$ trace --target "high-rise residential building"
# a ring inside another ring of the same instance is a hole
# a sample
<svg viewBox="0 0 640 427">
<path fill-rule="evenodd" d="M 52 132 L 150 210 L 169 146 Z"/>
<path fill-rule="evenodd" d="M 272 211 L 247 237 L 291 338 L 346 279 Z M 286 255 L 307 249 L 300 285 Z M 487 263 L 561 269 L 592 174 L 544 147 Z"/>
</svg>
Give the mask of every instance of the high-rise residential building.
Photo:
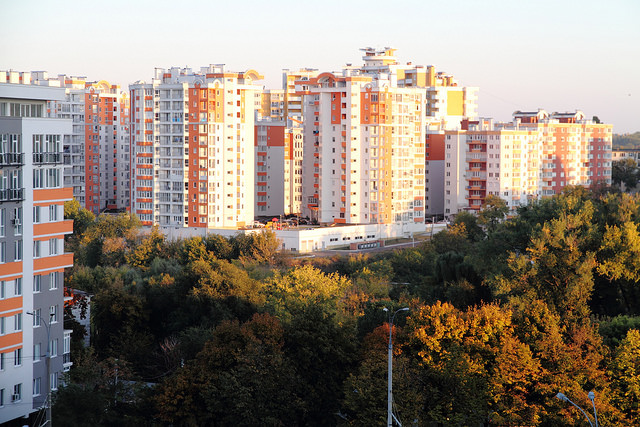
<svg viewBox="0 0 640 427">
<path fill-rule="evenodd" d="M 303 132 L 301 126 L 289 120 L 288 124 L 284 121 L 261 120 L 256 123 L 256 134 L 255 138 L 256 150 L 256 191 L 255 195 L 256 205 L 255 215 L 260 216 L 271 216 L 297 214 L 301 213 L 302 195 Z"/>
<path fill-rule="evenodd" d="M 445 165 L 445 137 L 443 124 L 439 122 L 436 122 L 427 124 L 426 134 L 425 155 L 425 214 L 428 216 L 441 216 L 444 212 L 444 184 L 445 173 L 444 169 Z"/>
<path fill-rule="evenodd" d="M 143 224 L 178 227 L 237 228 L 253 222 L 254 214 L 255 173 L 254 116 L 262 87 L 253 83 L 263 78 L 253 70 L 238 73 L 225 71 L 223 65 L 211 65 L 195 72 L 188 68 L 157 69 L 151 83 L 140 82 L 130 85 L 131 114 L 131 143 L 133 148 L 131 190 L 132 197 L 131 211 L 139 216 Z"/>
<path fill-rule="evenodd" d="M 303 113 L 302 96 L 298 93 L 296 93 L 296 82 L 309 80 L 318 76 L 319 72 L 317 69 L 307 68 L 301 68 L 300 70 L 294 71 L 287 69 L 283 70 L 282 81 L 284 96 L 284 107 L 283 118 L 291 119 L 299 123 L 303 118 Z"/>
<path fill-rule="evenodd" d="M 64 253 L 64 236 L 73 232 L 72 221 L 64 220 L 64 202 L 72 198 L 72 189 L 63 187 L 63 143 L 72 133 L 72 120 L 56 118 L 48 110 L 49 102 L 61 102 L 65 100 L 65 89 L 30 85 L 27 76 L 11 72 L 0 75 L 0 91 L 0 423 L 28 415 L 44 405 L 48 391 L 57 389 L 64 371 L 70 367 L 70 331 L 63 329 L 63 270 L 73 265 L 73 254 Z M 46 354 L 50 356 L 49 373 L 46 366 Z"/>
<path fill-rule="evenodd" d="M 479 210 L 486 196 L 490 194 L 503 198 L 511 209 L 527 204 L 530 200 L 560 193 L 566 186 L 573 185 L 587 186 L 598 183 L 611 184 L 612 125 L 597 123 L 587 120 L 582 112 L 550 114 L 543 110 L 535 112 L 515 112 L 513 123 L 495 123 L 489 119 L 467 122 L 462 130 L 445 130 L 445 214 L 454 214 L 462 210 Z"/>
<path fill-rule="evenodd" d="M 459 87 L 451 76 L 436 73 L 433 67 L 400 64 L 394 55 L 394 49 L 388 48 L 380 50 L 364 48 L 364 66 L 356 67 L 348 64 L 341 73 L 324 73 L 296 81 L 297 93 L 303 96 L 304 146 L 303 213 L 323 223 L 423 223 L 425 216 L 425 146 L 427 125 L 436 124 L 444 128 L 459 127 L 461 119 L 476 116 L 477 88 Z"/>
<path fill-rule="evenodd" d="M 108 209 L 115 210 L 129 209 L 130 203 L 130 153 L 128 119 L 129 113 L 128 93 L 116 85 L 112 85 L 105 81 L 88 82 L 85 77 L 76 77 L 61 75 L 50 77 L 47 72 L 36 71 L 34 72 L 6 72 L 7 80 L 11 79 L 22 84 L 65 88 L 65 96 L 63 100 L 50 101 L 47 106 L 48 114 L 54 117 L 71 119 L 73 123 L 72 134 L 63 142 L 65 173 L 65 187 L 73 187 L 73 197 L 85 208 L 96 214 Z"/>
<path fill-rule="evenodd" d="M 261 103 L 258 116 L 259 120 L 263 119 L 282 120 L 284 117 L 284 104 L 284 90 L 280 89 L 264 89 L 261 94 Z"/>
</svg>

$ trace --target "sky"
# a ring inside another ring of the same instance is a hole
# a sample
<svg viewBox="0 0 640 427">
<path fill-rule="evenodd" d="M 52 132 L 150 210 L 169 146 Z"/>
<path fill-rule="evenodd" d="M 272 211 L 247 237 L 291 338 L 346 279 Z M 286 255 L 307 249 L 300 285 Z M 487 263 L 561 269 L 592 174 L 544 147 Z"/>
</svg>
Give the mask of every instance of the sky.
<svg viewBox="0 0 640 427">
<path fill-rule="evenodd" d="M 582 110 L 588 117 L 597 116 L 604 122 L 613 124 L 615 133 L 640 132 L 640 0 L 521 0 L 461 0 L 371 1 L 349 0 L 294 1 L 142 0 L 78 1 L 0 0 L 0 70 L 48 71 L 50 75 L 64 74 L 108 81 L 125 87 L 136 80 L 150 80 L 156 67 L 188 66 L 194 69 L 210 64 L 226 63 L 226 69 L 233 71 L 256 69 L 265 76 L 264 84 L 271 89 L 281 88 L 281 69 L 307 67 L 337 72 L 347 63 L 362 64 L 362 47 L 394 47 L 399 61 L 433 66 L 456 77 L 461 85 L 479 87 L 479 116 L 509 121 L 514 110 L 536 111 L 540 107 L 550 112 Z"/>
</svg>

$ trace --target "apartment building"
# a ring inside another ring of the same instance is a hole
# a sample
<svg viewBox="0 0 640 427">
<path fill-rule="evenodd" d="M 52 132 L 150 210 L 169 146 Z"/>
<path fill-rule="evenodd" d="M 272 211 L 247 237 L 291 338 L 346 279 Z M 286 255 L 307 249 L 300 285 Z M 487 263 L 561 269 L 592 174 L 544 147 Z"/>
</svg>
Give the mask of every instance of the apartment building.
<svg viewBox="0 0 640 427">
<path fill-rule="evenodd" d="M 64 202 L 72 198 L 72 189 L 63 187 L 63 144 L 72 134 L 72 120 L 57 118 L 47 110 L 50 102 L 61 102 L 65 100 L 65 89 L 24 84 L 17 73 L 10 76 L 3 75 L 8 83 L 0 83 L 0 423 L 28 415 L 43 406 L 49 390 L 57 390 L 63 372 L 70 367 L 70 330 L 63 330 L 63 281 L 64 269 L 73 265 L 73 254 L 64 253 L 64 236 L 73 232 L 72 221 L 64 221 Z M 46 355 L 50 355 L 49 373 L 47 373 Z"/>
<path fill-rule="evenodd" d="M 573 185 L 587 186 L 598 183 L 611 184 L 612 125 L 596 123 L 586 119 L 583 112 L 550 114 L 543 110 L 535 112 L 515 112 L 513 123 L 495 123 L 489 119 L 466 122 L 462 129 L 445 131 L 445 214 L 454 214 L 462 210 L 479 210 L 486 196 L 492 194 L 503 198 L 512 210 L 527 203 L 531 200 L 560 193 L 566 186 Z"/>
<path fill-rule="evenodd" d="M 63 100 L 48 101 L 47 112 L 50 116 L 72 120 L 72 132 L 63 143 L 64 161 L 64 187 L 73 187 L 73 197 L 85 208 L 96 214 L 108 209 L 115 210 L 125 210 L 130 206 L 130 153 L 128 120 L 129 110 L 128 93 L 105 81 L 88 82 L 85 77 L 75 77 L 61 74 L 51 78 L 45 71 L 23 72 L 4 72 L 6 82 L 18 84 L 65 88 L 65 96 Z"/>
<path fill-rule="evenodd" d="M 131 108 L 130 112 L 132 156 L 131 211 L 137 214 L 144 225 L 157 225 L 174 227 L 237 228 L 252 223 L 254 218 L 255 166 L 254 130 L 256 103 L 259 107 L 261 86 L 254 84 L 263 77 L 253 70 L 238 73 L 225 71 L 223 65 L 209 65 L 198 72 L 187 68 L 156 69 L 151 83 L 140 82 L 130 85 Z"/>
<path fill-rule="evenodd" d="M 439 216 L 444 214 L 444 193 L 445 173 L 444 169 L 445 163 L 445 126 L 441 122 L 427 123 L 426 133 L 425 156 L 425 214 L 428 216 Z"/>
<path fill-rule="evenodd" d="M 272 216 L 296 214 L 301 213 L 302 197 L 303 132 L 301 126 L 290 120 L 286 122 L 282 120 L 275 121 L 269 120 L 261 120 L 256 123 L 255 145 L 256 149 L 256 188 L 255 198 L 256 202 L 255 215 L 260 216 Z"/>
<path fill-rule="evenodd" d="M 436 73 L 434 67 L 399 63 L 392 48 L 381 49 L 365 48 L 362 67 L 348 65 L 339 73 L 324 73 L 296 82 L 297 93 L 303 97 L 304 144 L 303 213 L 323 223 L 424 223 L 426 199 L 426 164 L 425 147 L 427 126 L 433 124 L 445 129 L 459 127 L 463 118 L 475 117 L 477 113 L 477 89 L 460 87 L 452 77 L 442 73 Z M 438 169 L 431 170 L 435 186 L 438 180 Z"/>
</svg>

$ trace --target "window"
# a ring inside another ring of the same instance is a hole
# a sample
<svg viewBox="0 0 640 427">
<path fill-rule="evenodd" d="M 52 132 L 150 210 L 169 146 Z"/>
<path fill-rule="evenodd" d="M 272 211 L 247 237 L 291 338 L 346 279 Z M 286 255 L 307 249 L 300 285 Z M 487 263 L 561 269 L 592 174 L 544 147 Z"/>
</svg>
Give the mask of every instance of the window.
<svg viewBox="0 0 640 427">
<path fill-rule="evenodd" d="M 36 362 L 40 361 L 41 359 L 41 345 L 40 343 L 33 345 L 33 361 Z"/>
<path fill-rule="evenodd" d="M 6 297 L 6 282 L 4 281 L 0 281 L 0 299 L 5 299 Z"/>
<path fill-rule="evenodd" d="M 57 205 L 50 205 L 49 208 L 49 221 L 53 222 L 58 220 L 58 209 Z"/>
<path fill-rule="evenodd" d="M 19 384 L 14 385 L 14 392 L 12 396 L 12 402 L 20 401 L 21 399 L 21 388 L 22 384 L 21 383 Z"/>
<path fill-rule="evenodd" d="M 52 290 L 57 289 L 58 287 L 58 281 L 59 273 L 57 272 L 51 272 L 49 276 L 50 281 L 49 282 L 49 289 Z"/>
<path fill-rule="evenodd" d="M 4 242 L 0 242 L 0 263 L 5 263 L 6 261 L 6 242 L 2 241 Z"/>
<path fill-rule="evenodd" d="M 33 209 L 33 222 L 36 223 L 40 223 L 40 206 L 34 206 Z"/>
<path fill-rule="evenodd" d="M 32 315 L 33 321 L 33 327 L 39 327 L 41 324 L 40 319 L 41 321 L 41 309 L 38 309 L 34 310 Z"/>
<path fill-rule="evenodd" d="M 53 238 L 55 239 L 49 239 L 49 255 L 57 255 L 58 253 L 58 239 Z"/>
<path fill-rule="evenodd" d="M 4 399 L 5 389 L 3 388 L 1 389 L 0 390 L 0 407 L 3 407 L 4 405 Z"/>
<path fill-rule="evenodd" d="M 50 322 L 52 323 L 57 322 L 58 306 L 56 305 L 52 305 L 54 306 L 50 306 Z"/>
<path fill-rule="evenodd" d="M 6 218 L 6 212 L 4 208 L 3 208 L 1 209 L 0 210 L 0 237 L 4 237 L 6 232 L 5 226 Z"/>
<path fill-rule="evenodd" d="M 22 329 L 22 313 L 19 313 L 14 315 L 14 331 L 21 331 Z"/>
<path fill-rule="evenodd" d="M 41 292 L 41 275 L 34 275 L 33 282 L 33 292 L 36 293 Z"/>
<path fill-rule="evenodd" d="M 50 386 L 51 391 L 57 390 L 58 389 L 58 385 L 59 373 L 57 372 L 53 373 L 52 373 L 50 377 L 50 382 L 51 388 Z"/>
<path fill-rule="evenodd" d="M 22 260 L 22 256 L 23 242 L 22 240 L 16 240 L 18 241 L 14 241 L 14 261 L 20 261 Z"/>
<path fill-rule="evenodd" d="M 17 348 L 19 349 L 14 350 L 14 366 L 20 366 L 22 361 L 22 348 Z"/>
<path fill-rule="evenodd" d="M 58 338 L 51 340 L 50 345 L 50 357 L 56 357 L 58 354 Z"/>
<path fill-rule="evenodd" d="M 13 220 L 14 228 L 14 234 L 15 236 L 22 235 L 22 207 L 18 207 L 14 208 Z"/>
<path fill-rule="evenodd" d="M 22 278 L 16 278 L 14 282 L 14 296 L 18 296 L 22 295 Z"/>
<path fill-rule="evenodd" d="M 0 317 L 0 335 L 4 335 L 6 332 L 6 324 L 5 317 Z"/>
<path fill-rule="evenodd" d="M 41 241 L 37 240 L 36 239 L 33 243 L 33 256 L 34 258 L 38 258 L 41 257 Z"/>
<path fill-rule="evenodd" d="M 3 371 L 5 368 L 5 354 L 7 353 L 0 353 L 0 371 Z"/>
<path fill-rule="evenodd" d="M 41 392 L 41 378 L 35 378 L 33 381 L 33 396 L 39 396 Z"/>
</svg>

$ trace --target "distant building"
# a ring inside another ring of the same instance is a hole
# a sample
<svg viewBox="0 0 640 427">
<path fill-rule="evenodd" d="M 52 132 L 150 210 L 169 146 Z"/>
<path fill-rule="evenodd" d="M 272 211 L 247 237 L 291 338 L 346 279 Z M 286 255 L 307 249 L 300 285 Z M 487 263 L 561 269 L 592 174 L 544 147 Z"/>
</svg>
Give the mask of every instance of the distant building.
<svg viewBox="0 0 640 427">
<path fill-rule="evenodd" d="M 612 151 L 612 161 L 620 161 L 629 158 L 634 159 L 637 164 L 640 157 L 640 149 L 620 149 L 618 150 Z"/>
<path fill-rule="evenodd" d="M 64 88 L 65 97 L 61 100 L 52 100 L 47 103 L 47 112 L 48 116 L 72 120 L 72 131 L 70 135 L 66 135 L 63 144 L 65 172 L 64 177 L 64 186 L 73 188 L 73 197 L 85 208 L 97 214 L 107 209 L 128 209 L 130 202 L 130 152 L 128 118 L 129 114 L 129 104 L 128 93 L 105 81 L 89 82 L 83 77 L 74 77 L 61 74 L 52 78 L 45 71 L 24 72 L 0 72 L 0 81 L 3 73 L 6 81 L 26 85 Z"/>
<path fill-rule="evenodd" d="M 531 200 L 560 193 L 566 186 L 573 185 L 587 186 L 598 183 L 611 184 L 612 125 L 595 123 L 586 119 L 582 112 L 549 114 L 543 110 L 535 112 L 515 112 L 513 123 L 495 123 L 489 119 L 465 122 L 463 129 L 445 131 L 445 215 L 454 214 L 462 210 L 479 210 L 488 194 L 503 198 L 512 210 L 527 203 Z"/>
<path fill-rule="evenodd" d="M 5 73 L 7 83 L 0 83 L 0 424 L 17 418 L 26 416 L 43 406 L 49 389 L 54 390 L 58 388 L 64 371 L 70 368 L 70 330 L 63 330 L 64 284 L 64 269 L 73 266 L 73 254 L 64 253 L 64 236 L 73 232 L 72 220 L 64 221 L 64 202 L 72 199 L 72 189 L 63 187 L 63 143 L 72 135 L 72 119 L 59 119 L 47 109 L 50 102 L 61 102 L 65 100 L 65 89 L 22 84 L 19 73 Z M 45 359 L 48 347 L 51 355 L 50 375 L 47 375 Z M 28 82 L 28 77 L 22 73 L 22 77 Z"/>
<path fill-rule="evenodd" d="M 426 133 L 427 125 L 433 123 L 444 129 L 459 127 L 462 118 L 476 118 L 477 89 L 460 87 L 452 77 L 435 71 L 433 67 L 398 64 L 391 47 L 380 50 L 365 48 L 362 67 L 346 66 L 341 73 L 321 73 L 314 77 L 296 81 L 297 93 L 303 97 L 304 147 L 303 174 L 303 215 L 316 219 L 319 223 L 360 224 L 382 224 L 399 222 L 424 225 L 425 217 L 425 170 L 427 166 L 425 154 Z M 441 185 L 443 179 L 439 176 L 441 165 L 428 165 L 433 168 L 431 187 Z"/>
<path fill-rule="evenodd" d="M 255 216 L 272 216 L 295 214 L 301 213 L 302 195 L 302 170 L 303 134 L 301 126 L 289 120 L 289 125 L 283 121 L 261 120 L 256 123 L 256 134 L 255 138 L 256 160 L 255 197 L 256 203 Z"/>
<path fill-rule="evenodd" d="M 139 82 L 130 85 L 131 113 L 131 143 L 133 148 L 131 190 L 132 197 L 131 211 L 139 217 L 144 225 L 158 224 L 167 227 L 236 228 L 252 223 L 254 219 L 255 167 L 254 126 L 256 109 L 259 105 L 259 95 L 262 88 L 253 83 L 263 78 L 253 70 L 238 73 L 226 71 L 222 65 L 210 65 L 197 72 L 187 68 L 157 69 L 151 83 Z"/>
</svg>

